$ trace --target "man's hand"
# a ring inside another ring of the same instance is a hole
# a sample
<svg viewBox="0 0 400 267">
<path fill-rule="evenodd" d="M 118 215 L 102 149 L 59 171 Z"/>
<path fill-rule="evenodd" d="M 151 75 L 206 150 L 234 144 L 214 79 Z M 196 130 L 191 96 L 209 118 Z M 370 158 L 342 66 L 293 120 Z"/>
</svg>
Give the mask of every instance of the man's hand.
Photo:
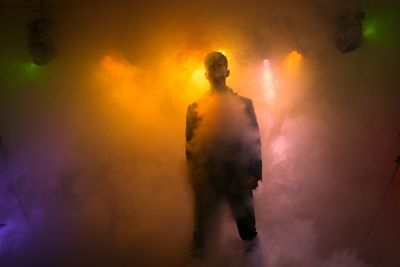
<svg viewBox="0 0 400 267">
<path fill-rule="evenodd" d="M 252 190 L 256 189 L 258 186 L 258 179 L 256 177 L 252 176 L 248 176 L 246 182 L 247 182 L 247 186 Z"/>
</svg>

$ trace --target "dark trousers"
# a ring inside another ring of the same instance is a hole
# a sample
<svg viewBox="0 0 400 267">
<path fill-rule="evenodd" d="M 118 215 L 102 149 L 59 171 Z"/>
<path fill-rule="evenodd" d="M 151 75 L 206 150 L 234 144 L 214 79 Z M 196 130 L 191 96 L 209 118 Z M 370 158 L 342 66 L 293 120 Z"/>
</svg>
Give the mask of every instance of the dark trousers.
<svg viewBox="0 0 400 267">
<path fill-rule="evenodd" d="M 255 220 L 253 200 L 252 190 L 247 188 L 239 192 L 234 193 L 220 192 L 211 187 L 209 187 L 200 191 L 199 190 L 195 191 L 195 212 L 194 216 L 195 222 L 193 236 L 193 245 L 199 248 L 203 248 L 205 244 L 206 238 L 212 230 L 210 227 L 214 227 L 210 223 L 215 216 L 218 206 L 224 197 L 227 201 L 231 210 L 237 226 L 237 229 L 242 240 L 250 240 L 256 237 L 257 233 L 255 224 Z"/>
</svg>

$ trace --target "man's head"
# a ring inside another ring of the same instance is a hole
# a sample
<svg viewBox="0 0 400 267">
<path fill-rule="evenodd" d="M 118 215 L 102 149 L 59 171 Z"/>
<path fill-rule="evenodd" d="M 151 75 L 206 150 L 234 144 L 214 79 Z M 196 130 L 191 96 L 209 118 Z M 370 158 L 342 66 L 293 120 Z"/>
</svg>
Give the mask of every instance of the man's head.
<svg viewBox="0 0 400 267">
<path fill-rule="evenodd" d="M 210 84 L 212 87 L 216 87 L 225 86 L 226 78 L 229 77 L 230 72 L 228 68 L 228 62 L 226 57 L 220 52 L 210 52 L 205 58 L 204 62 L 205 70 L 206 70 L 205 75 L 208 80 L 209 80 Z"/>
</svg>

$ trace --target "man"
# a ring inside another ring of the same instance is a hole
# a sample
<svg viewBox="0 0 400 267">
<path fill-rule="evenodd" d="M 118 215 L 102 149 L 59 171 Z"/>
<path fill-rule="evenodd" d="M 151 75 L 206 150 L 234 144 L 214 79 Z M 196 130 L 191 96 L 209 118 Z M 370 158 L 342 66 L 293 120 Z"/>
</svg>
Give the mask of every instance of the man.
<svg viewBox="0 0 400 267">
<path fill-rule="evenodd" d="M 195 212 L 195 223 L 192 244 L 192 256 L 200 258 L 204 257 L 206 239 L 210 226 L 210 218 L 215 211 L 215 204 L 222 198 L 226 199 L 234 216 L 239 234 L 244 243 L 246 251 L 250 251 L 257 243 L 257 235 L 254 212 L 252 190 L 258 187 L 258 183 L 262 178 L 262 167 L 260 135 L 255 113 L 251 100 L 234 93 L 226 84 L 226 78 L 230 75 L 227 58 L 221 52 L 210 52 L 204 60 L 206 78 L 209 82 L 210 88 L 206 95 L 188 107 L 186 122 L 186 156 L 194 192 Z"/>
</svg>

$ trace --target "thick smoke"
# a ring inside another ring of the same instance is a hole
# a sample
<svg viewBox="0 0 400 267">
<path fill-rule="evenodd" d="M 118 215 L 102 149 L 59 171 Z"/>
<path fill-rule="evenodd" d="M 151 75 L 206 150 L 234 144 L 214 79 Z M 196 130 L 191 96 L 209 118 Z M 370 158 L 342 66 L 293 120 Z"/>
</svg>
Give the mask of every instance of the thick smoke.
<svg viewBox="0 0 400 267">
<path fill-rule="evenodd" d="M 225 92 L 227 93 L 208 93 L 197 102 L 197 115 L 200 119 L 199 124 L 196 128 L 190 141 L 188 151 L 194 159 L 195 163 L 195 172 L 204 172 L 205 167 L 209 173 L 199 174 L 195 174 L 194 176 L 206 178 L 205 176 L 218 177 L 223 180 L 229 179 L 223 166 L 228 162 L 235 162 L 233 173 L 244 176 L 251 161 L 257 159 L 259 150 L 258 147 L 259 137 L 258 128 L 255 127 L 246 110 L 246 106 L 235 93 Z M 223 182 L 228 184 L 228 180 Z M 209 166 L 211 162 L 213 166 Z"/>
<path fill-rule="evenodd" d="M 185 171 L 185 112 L 188 105 L 199 98 L 208 87 L 201 68 L 204 55 L 211 50 L 225 49 L 232 69 L 228 84 L 241 95 L 252 98 L 260 127 L 263 161 L 263 181 L 255 192 L 256 215 L 265 266 L 399 266 L 399 184 L 396 180 L 370 237 L 366 241 L 366 233 L 394 167 L 393 160 L 399 151 L 398 33 L 398 4 L 394 1 L 292 1 L 211 1 L 148 3 L 141 1 L 75 1 L 53 2 L 48 14 L 54 21 L 53 35 L 57 56 L 47 66 L 33 67 L 27 47 L 27 23 L 38 15 L 30 10 L 1 8 L 2 40 L 0 47 L 0 134 L 8 151 L 7 171 L 0 173 L 0 224 L 7 225 L 0 229 L 0 266 L 190 266 L 189 248 L 193 223 L 192 194 Z M 377 35 L 385 33 L 382 38 L 366 39 L 359 49 L 349 54 L 341 54 L 334 46 L 335 20 L 336 15 L 364 8 L 367 18 L 377 18 Z M 205 266 L 237 266 L 241 261 L 241 243 L 229 214 L 225 208 L 215 252 Z M 294 49 L 304 55 L 299 77 L 291 77 L 285 71 L 285 58 Z M 270 62 L 275 99 L 266 97 L 263 63 L 267 58 Z M 220 126 L 241 121 L 210 117 L 210 122 Z M 230 132 L 218 131 L 220 135 L 229 136 Z M 234 111 L 241 111 L 240 106 L 232 105 Z"/>
</svg>

